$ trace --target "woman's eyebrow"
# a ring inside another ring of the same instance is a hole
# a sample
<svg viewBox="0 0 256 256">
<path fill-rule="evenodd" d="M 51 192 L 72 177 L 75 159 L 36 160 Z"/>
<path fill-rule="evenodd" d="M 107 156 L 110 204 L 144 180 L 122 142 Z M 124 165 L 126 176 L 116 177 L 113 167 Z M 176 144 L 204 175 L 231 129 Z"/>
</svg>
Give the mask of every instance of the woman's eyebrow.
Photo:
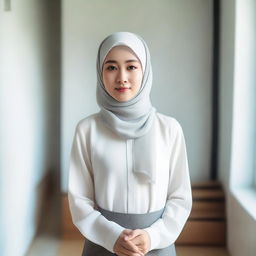
<svg viewBox="0 0 256 256">
<path fill-rule="evenodd" d="M 131 59 L 124 62 L 127 62 L 125 63 L 132 62 L 139 62 L 139 61 L 135 59 Z"/>
<path fill-rule="evenodd" d="M 138 60 L 134 59 L 129 59 L 131 60 L 126 60 L 125 63 L 134 62 L 140 62 Z M 117 63 L 117 61 L 113 60 L 109 60 L 105 62 L 104 65 L 110 63 Z"/>
</svg>

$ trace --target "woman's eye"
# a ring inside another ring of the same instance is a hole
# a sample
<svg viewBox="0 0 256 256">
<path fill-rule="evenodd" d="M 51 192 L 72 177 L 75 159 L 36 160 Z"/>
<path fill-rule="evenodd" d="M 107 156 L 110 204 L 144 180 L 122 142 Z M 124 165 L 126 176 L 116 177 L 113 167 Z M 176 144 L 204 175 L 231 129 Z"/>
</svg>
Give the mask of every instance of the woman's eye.
<svg viewBox="0 0 256 256">
<path fill-rule="evenodd" d="M 132 65 L 128 67 L 129 70 L 133 70 L 138 68 L 136 67 Z"/>
<path fill-rule="evenodd" d="M 107 70 L 111 70 L 110 71 L 117 69 L 116 68 L 115 66 L 109 66 L 108 65 Z"/>
</svg>

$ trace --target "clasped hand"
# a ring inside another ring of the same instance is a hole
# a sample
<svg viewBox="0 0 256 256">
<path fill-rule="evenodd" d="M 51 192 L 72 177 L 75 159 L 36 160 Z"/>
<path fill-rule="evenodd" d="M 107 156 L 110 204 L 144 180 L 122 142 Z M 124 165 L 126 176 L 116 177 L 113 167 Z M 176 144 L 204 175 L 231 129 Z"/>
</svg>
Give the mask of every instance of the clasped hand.
<svg viewBox="0 0 256 256">
<path fill-rule="evenodd" d="M 120 235 L 116 242 L 114 246 L 114 252 L 119 256 L 143 256 L 149 251 L 150 245 L 150 239 L 149 235 L 145 230 L 139 229 L 133 230 L 129 229 L 125 229 Z"/>
</svg>

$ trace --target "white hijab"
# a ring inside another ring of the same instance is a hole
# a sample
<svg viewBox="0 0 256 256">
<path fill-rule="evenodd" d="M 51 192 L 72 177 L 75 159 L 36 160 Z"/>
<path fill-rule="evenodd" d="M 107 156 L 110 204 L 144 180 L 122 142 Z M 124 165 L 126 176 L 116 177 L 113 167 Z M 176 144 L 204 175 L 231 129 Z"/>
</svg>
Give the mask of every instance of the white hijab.
<svg viewBox="0 0 256 256">
<path fill-rule="evenodd" d="M 150 99 L 150 92 L 152 84 L 152 71 L 150 59 L 150 54 L 147 46 L 144 40 L 137 35 L 129 32 L 117 32 L 110 35 L 102 41 L 98 49 L 97 64 L 97 103 L 101 109 L 99 113 L 101 118 L 107 127 L 124 139 L 134 139 L 133 147 L 133 172 L 136 174 L 142 174 L 146 181 L 151 183 L 155 183 L 155 155 L 155 144 L 154 125 L 156 109 L 152 107 Z M 111 96 L 108 93 L 105 89 L 102 78 L 102 68 L 105 58 L 110 50 L 117 45 L 124 45 L 130 48 L 134 52 L 141 62 L 143 71 L 143 77 L 141 86 L 139 91 L 135 97 L 125 102 L 119 102 Z"/>
</svg>

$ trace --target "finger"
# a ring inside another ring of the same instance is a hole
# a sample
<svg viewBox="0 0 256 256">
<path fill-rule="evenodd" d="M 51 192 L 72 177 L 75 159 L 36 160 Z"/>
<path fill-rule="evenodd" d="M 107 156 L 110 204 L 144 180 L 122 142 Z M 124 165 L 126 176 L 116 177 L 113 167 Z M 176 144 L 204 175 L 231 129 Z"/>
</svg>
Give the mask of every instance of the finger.
<svg viewBox="0 0 256 256">
<path fill-rule="evenodd" d="M 131 229 L 125 229 L 125 231 L 124 229 L 122 233 L 125 234 L 130 234 L 130 232 L 134 231 Z"/>
<path fill-rule="evenodd" d="M 145 236 L 141 235 L 138 236 L 131 240 L 128 241 L 131 242 L 137 246 L 140 250 L 142 252 L 145 254 L 149 246 L 147 243 L 146 238 Z"/>
<path fill-rule="evenodd" d="M 129 254 L 121 253 L 123 252 L 116 251 L 115 254 L 117 254 L 119 256 L 129 256 Z"/>
<path fill-rule="evenodd" d="M 137 229 L 135 231 L 134 229 L 131 233 L 130 231 L 130 234 L 125 236 L 124 238 L 127 242 L 127 240 L 131 240 L 135 238 L 137 236 L 143 234 L 141 230 Z"/>
<path fill-rule="evenodd" d="M 120 253 L 122 253 L 126 255 L 133 256 L 142 256 L 145 255 L 140 252 L 138 253 L 134 252 L 131 252 L 129 249 L 128 251 L 125 247 L 121 247 L 123 248 L 120 248 Z"/>
<path fill-rule="evenodd" d="M 140 235 L 138 237 L 137 235 L 134 239 L 130 240 L 129 241 L 138 246 L 138 245 L 142 245 L 146 242 L 142 239 L 144 238 Z"/>
<path fill-rule="evenodd" d="M 138 247 L 136 245 L 129 241 L 127 241 L 120 244 L 122 245 L 122 246 L 128 250 L 132 252 L 139 253 L 140 253 L 140 251 Z"/>
<path fill-rule="evenodd" d="M 121 238 L 124 239 L 125 239 L 125 237 L 130 235 L 130 233 L 134 230 L 128 229 L 124 230 L 121 234 Z"/>
<path fill-rule="evenodd" d="M 119 256 L 144 256 L 144 254 L 133 253 L 132 254 L 129 250 L 128 253 L 126 253 L 122 251 L 116 251 L 115 254 L 117 254 Z"/>
</svg>

